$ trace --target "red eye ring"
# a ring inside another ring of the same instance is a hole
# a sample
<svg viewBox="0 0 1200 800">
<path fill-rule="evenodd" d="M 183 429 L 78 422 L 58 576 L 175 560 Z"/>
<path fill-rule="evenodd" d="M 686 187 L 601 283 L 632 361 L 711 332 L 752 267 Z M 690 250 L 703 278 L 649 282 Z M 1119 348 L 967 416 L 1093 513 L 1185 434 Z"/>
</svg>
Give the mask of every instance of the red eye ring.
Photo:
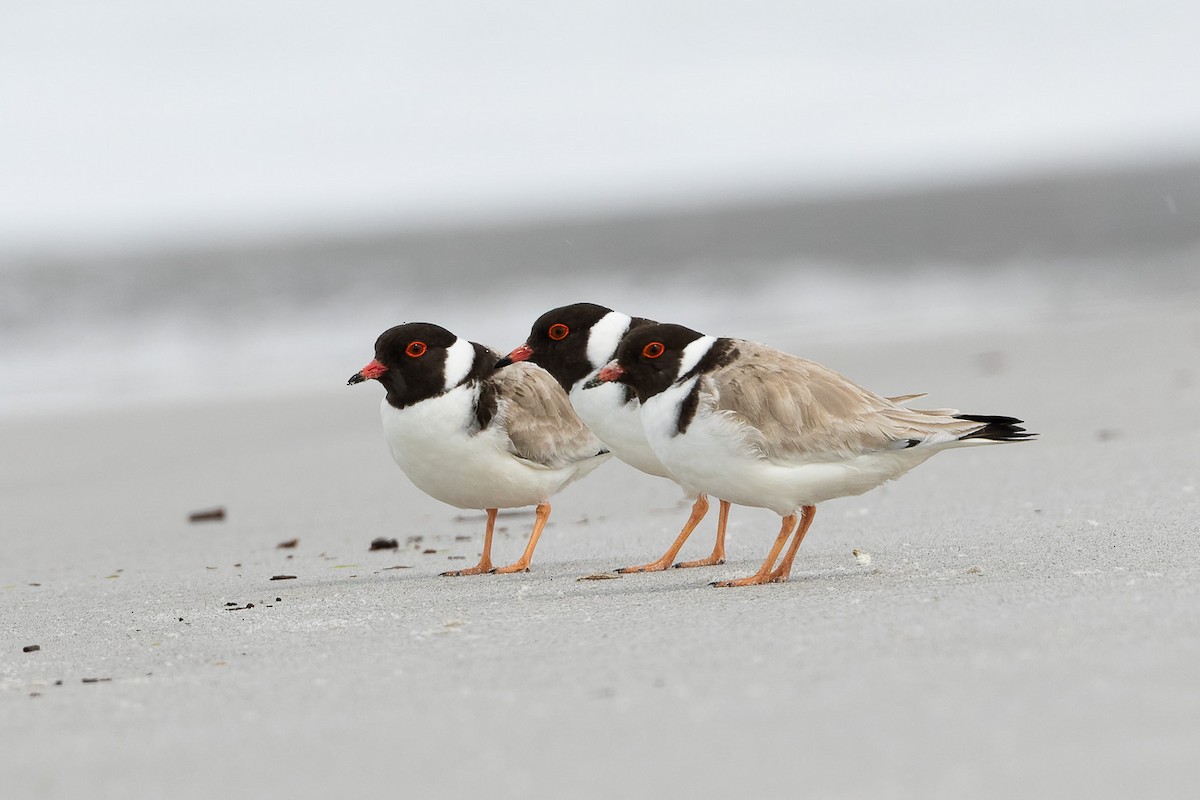
<svg viewBox="0 0 1200 800">
<path fill-rule="evenodd" d="M 427 347 L 425 343 L 420 341 L 413 341 L 406 347 L 405 351 L 406 355 L 415 358 L 419 357 L 425 354 Z"/>
<path fill-rule="evenodd" d="M 660 342 L 653 342 L 646 344 L 642 351 L 642 355 L 646 358 L 655 359 L 661 356 L 665 351 L 665 346 Z"/>
<path fill-rule="evenodd" d="M 569 335 L 570 331 L 567 325 L 560 323 L 555 323 L 548 328 L 548 335 L 552 340 L 559 341 L 563 340 Z"/>
</svg>

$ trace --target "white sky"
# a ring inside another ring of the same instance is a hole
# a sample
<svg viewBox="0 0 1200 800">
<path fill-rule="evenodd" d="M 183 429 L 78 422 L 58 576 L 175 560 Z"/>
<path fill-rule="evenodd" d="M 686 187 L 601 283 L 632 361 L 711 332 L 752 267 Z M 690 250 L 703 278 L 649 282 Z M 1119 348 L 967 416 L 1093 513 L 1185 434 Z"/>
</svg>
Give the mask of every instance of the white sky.
<svg viewBox="0 0 1200 800">
<path fill-rule="evenodd" d="M 638 0 L 495 2 L 144 0 L 0 0 L 0 249 L 134 244 L 155 240 L 418 223 L 685 202 L 748 193 L 821 191 L 920 180 L 955 180 L 1057 164 L 1150 160 L 1200 152 L 1200 2 L 1051 0 L 863 2 L 832 0 L 709 3 Z"/>
</svg>

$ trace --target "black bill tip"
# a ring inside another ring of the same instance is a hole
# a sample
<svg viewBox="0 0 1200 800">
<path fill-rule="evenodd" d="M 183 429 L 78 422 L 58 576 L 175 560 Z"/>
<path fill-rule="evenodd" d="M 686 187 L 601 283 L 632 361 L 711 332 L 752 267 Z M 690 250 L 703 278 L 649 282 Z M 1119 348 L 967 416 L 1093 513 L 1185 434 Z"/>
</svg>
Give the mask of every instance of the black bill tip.
<svg viewBox="0 0 1200 800">
<path fill-rule="evenodd" d="M 361 372 L 357 372 L 348 379 L 347 385 L 354 385 L 365 381 L 366 379 Z"/>
</svg>

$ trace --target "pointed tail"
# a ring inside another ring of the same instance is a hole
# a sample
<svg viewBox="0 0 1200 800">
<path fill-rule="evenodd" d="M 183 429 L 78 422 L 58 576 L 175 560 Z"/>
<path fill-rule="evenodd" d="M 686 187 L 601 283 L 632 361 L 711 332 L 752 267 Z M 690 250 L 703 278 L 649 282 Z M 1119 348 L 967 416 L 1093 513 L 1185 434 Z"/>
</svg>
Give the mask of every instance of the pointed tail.
<svg viewBox="0 0 1200 800">
<path fill-rule="evenodd" d="M 960 414 L 955 417 L 965 421 L 981 423 L 981 427 L 959 438 L 960 441 L 974 439 L 981 439 L 1000 442 L 1020 441 L 1025 440 L 1038 436 L 1038 434 L 1026 432 L 1025 428 L 1021 426 L 1023 420 L 1011 417 L 980 415 Z"/>
</svg>

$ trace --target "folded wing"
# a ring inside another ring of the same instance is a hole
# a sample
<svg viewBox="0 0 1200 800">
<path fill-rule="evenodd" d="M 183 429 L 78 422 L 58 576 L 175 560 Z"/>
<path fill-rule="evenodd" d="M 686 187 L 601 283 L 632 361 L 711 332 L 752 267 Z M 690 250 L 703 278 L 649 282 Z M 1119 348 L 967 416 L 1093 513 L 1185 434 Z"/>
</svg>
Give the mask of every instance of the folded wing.
<svg viewBox="0 0 1200 800">
<path fill-rule="evenodd" d="M 497 371 L 489 379 L 504 418 L 511 453 L 534 464 L 553 469 L 563 468 L 607 452 L 603 445 L 576 415 L 566 394 L 555 380 L 543 368 L 520 361 Z"/>
<path fill-rule="evenodd" d="M 899 404 L 915 398 L 911 395 L 890 399 L 877 395 L 822 365 L 751 342 L 738 341 L 739 356 L 730 363 L 705 375 L 703 389 L 714 409 L 738 424 L 748 443 L 769 460 L 781 462 L 833 460 L 879 451 L 954 443 L 986 427 L 986 423 L 958 417 L 954 409 L 923 410 L 907 408 Z"/>
</svg>

